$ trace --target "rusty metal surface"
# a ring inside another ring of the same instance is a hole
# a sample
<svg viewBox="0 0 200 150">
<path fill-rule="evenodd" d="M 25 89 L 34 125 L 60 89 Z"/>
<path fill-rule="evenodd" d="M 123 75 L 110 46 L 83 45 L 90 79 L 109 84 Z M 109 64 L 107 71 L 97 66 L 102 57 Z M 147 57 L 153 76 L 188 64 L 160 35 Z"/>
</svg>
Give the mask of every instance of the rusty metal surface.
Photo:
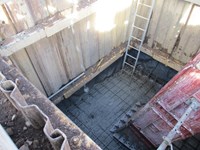
<svg viewBox="0 0 200 150">
<path fill-rule="evenodd" d="M 5 58 L 4 59 L 0 58 L 0 72 L 2 72 L 0 77 L 1 83 L 1 89 L 4 93 L 9 99 L 16 108 L 21 111 L 24 115 L 31 123 L 35 127 L 44 127 L 44 133 L 48 138 L 55 149 L 66 149 L 64 150 L 73 149 L 96 150 L 100 150 L 100 147 L 97 145 L 85 134 L 67 117 L 52 103 L 43 95 L 20 73 L 19 73 L 17 69 L 13 67 L 9 59 Z"/>
<path fill-rule="evenodd" d="M 145 106 L 138 112 L 132 117 L 132 124 L 149 140 L 157 147 L 163 140 L 163 136 L 166 136 L 174 126 L 183 114 L 188 107 L 190 102 L 188 100 L 193 97 L 200 101 L 199 86 L 200 88 L 200 71 L 198 67 L 200 60 L 200 53 L 195 58 L 186 65 L 182 71 L 181 71 L 164 86 Z M 200 110 L 191 113 L 187 120 L 183 124 L 173 140 L 173 141 L 186 138 L 190 136 L 195 134 L 200 133 L 200 123 L 199 125 L 200 117 Z"/>
<path fill-rule="evenodd" d="M 23 115 L 31 124 L 34 128 L 43 128 L 43 130 L 46 136 L 55 150 L 60 150 L 58 149 L 65 150 L 70 150 L 70 145 L 69 147 L 68 141 L 66 136 L 63 132 L 58 129 L 55 129 L 53 128 L 48 116 L 46 116 L 38 106 L 33 104 L 32 105 L 28 105 L 19 90 L 17 86 L 14 82 L 10 80 L 6 80 L 6 79 L 1 73 L 0 75 L 3 77 L 0 77 L 4 80 L 1 80 L 0 89 L 6 96 L 9 100 L 15 107 L 17 110 L 21 111 Z"/>
</svg>

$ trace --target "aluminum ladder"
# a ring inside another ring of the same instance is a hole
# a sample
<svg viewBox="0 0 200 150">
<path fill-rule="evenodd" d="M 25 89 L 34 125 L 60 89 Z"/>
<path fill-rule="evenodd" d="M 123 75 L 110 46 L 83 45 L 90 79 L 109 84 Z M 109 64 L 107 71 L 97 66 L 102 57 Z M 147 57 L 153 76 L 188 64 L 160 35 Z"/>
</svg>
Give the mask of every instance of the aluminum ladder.
<svg viewBox="0 0 200 150">
<path fill-rule="evenodd" d="M 151 4 L 149 5 L 144 2 L 148 1 L 149 3 L 149 0 L 138 0 L 137 2 L 136 9 L 134 15 L 133 22 L 130 35 L 128 40 L 128 44 L 127 45 L 123 62 L 122 69 L 124 71 L 130 74 L 133 74 L 135 71 L 138 60 L 142 46 L 144 42 L 145 37 L 150 20 L 153 11 L 154 3 L 155 5 L 155 0 L 151 0 Z M 143 16 L 138 13 L 142 10 L 140 9 L 144 10 L 144 8 L 147 9 L 148 12 L 146 16 Z M 143 27 L 141 27 L 137 25 L 138 19 L 143 21 L 144 22 Z M 134 49 L 132 50 L 136 51 L 136 56 L 133 55 L 129 53 L 129 49 Z M 136 46 L 133 46 L 131 43 L 133 40 L 138 42 L 141 43 Z M 137 37 L 134 33 L 134 32 L 138 31 L 141 33 L 141 37 Z M 132 69 L 131 72 L 127 72 L 126 69 L 126 67 L 128 67 Z"/>
</svg>

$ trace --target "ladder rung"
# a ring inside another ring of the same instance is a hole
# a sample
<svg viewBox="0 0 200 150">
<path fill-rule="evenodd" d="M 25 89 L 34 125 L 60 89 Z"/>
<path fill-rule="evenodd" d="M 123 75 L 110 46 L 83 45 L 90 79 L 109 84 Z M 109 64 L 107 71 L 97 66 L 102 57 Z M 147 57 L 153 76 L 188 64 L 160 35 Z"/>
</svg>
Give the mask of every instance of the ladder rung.
<svg viewBox="0 0 200 150">
<path fill-rule="evenodd" d="M 131 58 L 136 60 L 137 58 L 134 57 L 129 54 L 126 55 L 130 57 L 131 57 Z"/>
<path fill-rule="evenodd" d="M 143 31 L 144 31 L 146 30 L 139 27 L 135 26 L 134 26 L 133 27 Z"/>
<path fill-rule="evenodd" d="M 148 21 L 149 19 L 143 16 L 136 14 L 137 17 L 144 19 Z"/>
<path fill-rule="evenodd" d="M 131 48 L 132 48 L 138 51 L 141 51 L 139 49 L 130 45 L 127 46 Z"/>
<path fill-rule="evenodd" d="M 123 71 L 129 75 L 130 75 L 134 72 L 129 72 L 125 69 L 123 67 Z"/>
<path fill-rule="evenodd" d="M 125 64 L 133 68 L 134 68 L 134 66 L 126 62 L 124 62 Z"/>
<path fill-rule="evenodd" d="M 143 41 L 142 40 L 134 36 L 130 36 L 133 38 L 139 41 Z"/>
<path fill-rule="evenodd" d="M 142 3 L 138 3 L 141 5 L 151 8 L 153 6 L 149 5 Z"/>
</svg>

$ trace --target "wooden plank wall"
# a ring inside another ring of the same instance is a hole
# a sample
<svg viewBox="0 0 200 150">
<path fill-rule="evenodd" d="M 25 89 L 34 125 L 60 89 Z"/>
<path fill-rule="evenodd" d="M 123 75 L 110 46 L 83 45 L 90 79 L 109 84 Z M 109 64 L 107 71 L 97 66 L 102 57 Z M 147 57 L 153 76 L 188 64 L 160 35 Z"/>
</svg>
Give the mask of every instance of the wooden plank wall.
<svg viewBox="0 0 200 150">
<path fill-rule="evenodd" d="M 170 57 L 183 63 L 184 64 L 188 62 L 199 50 L 200 46 L 200 40 L 199 36 L 200 28 L 200 21 L 199 17 L 200 11 L 200 6 L 195 5 L 189 2 L 182 0 L 156 0 L 155 6 L 146 38 L 146 45 L 150 48 L 159 50 L 169 54 Z"/>
<path fill-rule="evenodd" d="M 118 11 L 114 18 L 113 22 L 116 26 L 114 28 L 108 31 L 100 32 L 96 29 L 96 14 L 90 15 L 77 23 L 48 38 L 45 38 L 11 55 L 10 57 L 13 62 L 29 80 L 45 94 L 49 96 L 58 90 L 63 85 L 93 65 L 103 57 L 109 54 L 113 48 L 118 46 L 123 42 L 127 41 L 127 32 L 128 26 L 125 22 L 129 19 L 131 5 L 123 10 Z M 0 14 L 2 19 L 0 29 L 4 30 L 0 36 L 1 40 L 3 40 L 24 30 L 32 27 L 40 23 L 44 19 L 62 10 L 73 7 L 70 3 L 66 3 L 66 0 L 57 1 L 53 0 L 36 0 L 32 1 L 28 0 L 21 0 L 13 1 L 11 0 L 0 7 Z"/>
</svg>

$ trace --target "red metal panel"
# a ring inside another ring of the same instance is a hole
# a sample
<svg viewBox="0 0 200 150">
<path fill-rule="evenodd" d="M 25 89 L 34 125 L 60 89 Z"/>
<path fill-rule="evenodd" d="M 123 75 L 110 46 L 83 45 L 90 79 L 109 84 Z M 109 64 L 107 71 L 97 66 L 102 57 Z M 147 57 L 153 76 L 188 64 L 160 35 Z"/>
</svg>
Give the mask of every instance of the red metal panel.
<svg viewBox="0 0 200 150">
<path fill-rule="evenodd" d="M 139 129 L 141 133 L 147 138 L 157 147 L 163 141 L 162 137 L 167 135 L 177 122 L 183 114 L 188 107 L 187 100 L 193 97 L 200 101 L 200 71 L 198 68 L 200 60 L 200 54 L 198 54 L 193 60 L 188 63 L 182 71 L 181 71 L 164 86 L 149 102 L 143 109 L 136 113 L 135 118 L 133 118 L 132 124 Z M 200 110 L 191 113 L 190 115 L 183 125 L 181 126 L 180 131 L 173 140 L 183 139 L 190 136 L 194 134 L 200 133 Z"/>
<path fill-rule="evenodd" d="M 140 121 L 141 124 L 138 126 L 135 127 L 140 128 L 138 129 L 142 130 L 151 124 L 153 124 L 151 123 L 159 119 L 159 116 L 157 115 L 156 114 L 151 108 L 150 110 L 146 112 L 143 116 L 143 117 L 142 121 L 140 118 L 138 118 L 134 121 L 137 121 L 135 122 Z"/>
</svg>

